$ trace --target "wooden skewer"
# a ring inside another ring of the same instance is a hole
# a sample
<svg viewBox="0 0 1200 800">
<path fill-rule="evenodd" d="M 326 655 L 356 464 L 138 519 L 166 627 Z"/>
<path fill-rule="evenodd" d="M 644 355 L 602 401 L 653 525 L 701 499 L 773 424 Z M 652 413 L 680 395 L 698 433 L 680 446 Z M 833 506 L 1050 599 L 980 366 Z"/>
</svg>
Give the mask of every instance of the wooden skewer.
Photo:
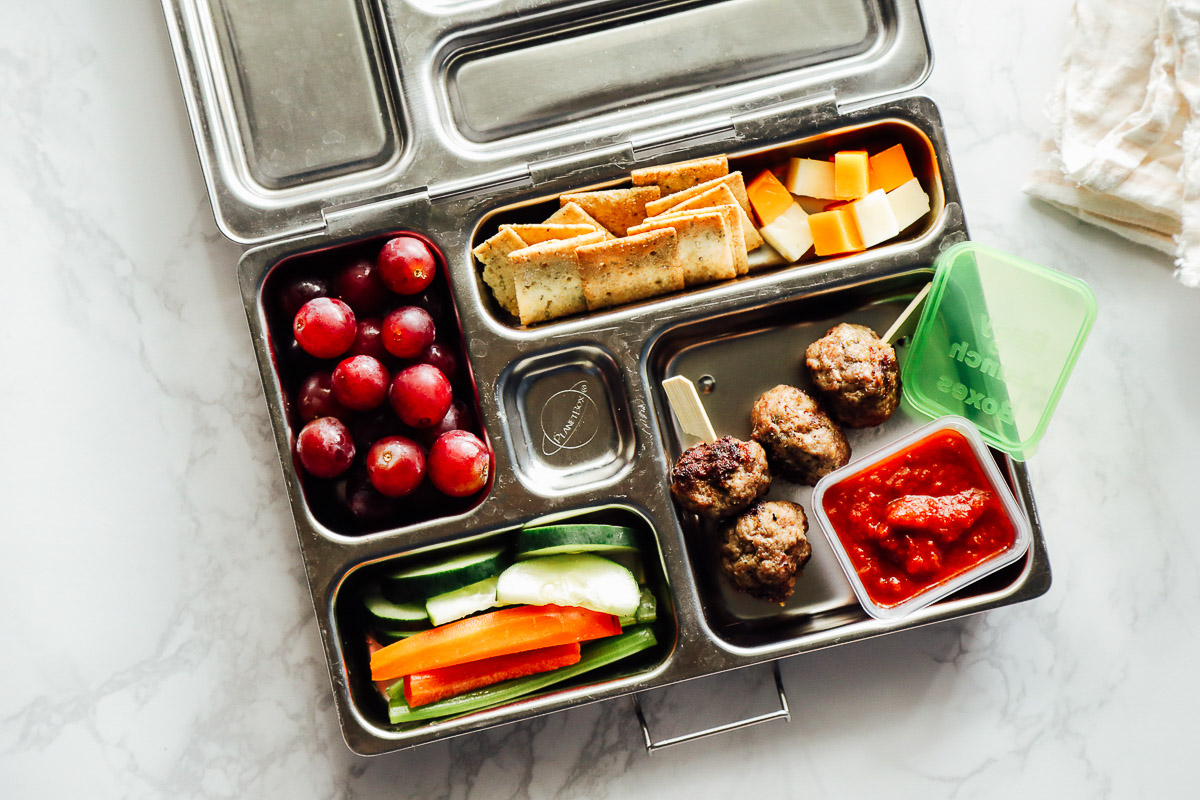
<svg viewBox="0 0 1200 800">
<path fill-rule="evenodd" d="M 710 443 L 716 440 L 717 436 L 702 404 L 695 386 L 691 380 L 683 376 L 676 376 L 665 380 L 662 384 L 669 403 L 684 432 Z"/>
<path fill-rule="evenodd" d="M 893 339 L 906 321 L 921 305 L 930 290 L 932 284 L 928 283 L 922 289 L 912 300 L 881 338 L 885 343 L 892 344 Z"/>
</svg>

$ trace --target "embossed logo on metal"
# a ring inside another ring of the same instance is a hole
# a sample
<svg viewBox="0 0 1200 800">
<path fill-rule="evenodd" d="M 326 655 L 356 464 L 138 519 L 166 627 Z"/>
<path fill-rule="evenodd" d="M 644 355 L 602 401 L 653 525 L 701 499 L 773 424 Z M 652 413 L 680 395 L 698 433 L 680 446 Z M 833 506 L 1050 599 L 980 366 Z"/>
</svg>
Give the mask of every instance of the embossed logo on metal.
<svg viewBox="0 0 1200 800">
<path fill-rule="evenodd" d="M 542 409 L 539 420 L 543 435 L 541 446 L 543 455 L 552 456 L 564 450 L 575 450 L 585 447 L 594 439 L 599 429 L 599 413 L 595 402 L 589 394 L 588 380 L 580 380 L 567 389 L 561 390 L 548 398 Z"/>
</svg>

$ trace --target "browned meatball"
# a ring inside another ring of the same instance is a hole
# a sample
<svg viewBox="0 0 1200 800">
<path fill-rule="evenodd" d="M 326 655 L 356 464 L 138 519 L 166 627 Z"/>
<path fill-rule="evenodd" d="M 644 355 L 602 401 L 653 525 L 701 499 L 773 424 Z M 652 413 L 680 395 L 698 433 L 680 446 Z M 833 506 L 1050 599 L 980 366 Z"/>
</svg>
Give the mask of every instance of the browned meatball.
<svg viewBox="0 0 1200 800">
<path fill-rule="evenodd" d="M 900 402 L 900 382 L 896 355 L 893 347 L 880 339 L 872 329 L 861 325 L 843 323 L 834 327 L 822 338 L 810 344 L 806 352 L 806 364 L 813 380 L 835 419 L 848 426 L 858 428 L 878 425 L 890 418 Z"/>
<path fill-rule="evenodd" d="M 851 450 L 843 432 L 822 410 L 813 398 L 798 388 L 780 384 L 763 394 L 753 405 L 751 416 L 753 439 L 763 445 L 773 468 L 788 478 L 797 482 L 815 485 L 821 477 L 849 462 Z"/>
<path fill-rule="evenodd" d="M 801 506 L 790 501 L 759 502 L 735 520 L 725 525 L 719 550 L 722 569 L 736 588 L 759 599 L 782 604 L 792 595 L 798 574 L 811 556 L 811 548 L 806 537 L 807 519 Z"/>
<path fill-rule="evenodd" d="M 681 455 L 671 473 L 671 492 L 679 504 L 686 509 L 708 518 L 717 519 L 736 513 L 746 508 L 769 489 L 771 481 L 765 452 L 758 443 L 743 441 L 730 436 L 724 436 L 712 443 L 703 443 L 690 448 Z"/>
</svg>

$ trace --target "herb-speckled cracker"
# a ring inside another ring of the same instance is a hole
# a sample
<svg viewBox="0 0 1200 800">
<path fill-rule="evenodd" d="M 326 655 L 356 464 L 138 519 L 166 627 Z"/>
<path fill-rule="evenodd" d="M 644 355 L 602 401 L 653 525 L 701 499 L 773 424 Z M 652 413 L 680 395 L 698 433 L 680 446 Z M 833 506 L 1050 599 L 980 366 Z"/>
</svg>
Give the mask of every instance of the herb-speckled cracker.
<svg viewBox="0 0 1200 800">
<path fill-rule="evenodd" d="M 636 186 L 649 185 L 658 185 L 663 196 L 685 190 L 706 182 L 728 175 L 729 171 L 727 156 L 719 156 L 709 158 L 663 165 L 633 170 L 631 174 L 632 183 Z"/>
<path fill-rule="evenodd" d="M 527 325 L 584 311 L 588 308 L 584 294 L 576 250 L 582 245 L 605 241 L 602 233 L 594 231 L 571 239 L 546 241 L 511 253 L 509 257 L 513 265 L 516 299 L 521 323 Z"/>
<path fill-rule="evenodd" d="M 625 303 L 684 288 L 683 268 L 678 257 L 678 237 L 673 229 L 668 228 L 583 246 L 578 249 L 579 269 L 588 310 L 592 310 Z"/>
<path fill-rule="evenodd" d="M 474 256 L 483 264 L 482 278 L 492 291 L 498 303 L 508 312 L 515 316 L 518 314 L 512 264 L 509 257 L 510 253 L 525 248 L 528 244 L 512 231 L 502 228 L 498 233 L 476 247 L 473 251 Z"/>
<path fill-rule="evenodd" d="M 678 237 L 678 257 L 683 270 L 685 286 L 689 286 L 734 278 L 738 275 L 735 262 L 733 237 L 722 212 L 714 210 L 704 210 L 643 223 L 630 229 L 631 235 L 653 230 L 673 229 Z"/>
<path fill-rule="evenodd" d="M 628 228 L 641 223 L 647 216 L 647 204 L 660 198 L 660 189 L 656 186 L 637 187 L 560 195 L 560 205 L 565 206 L 573 201 L 608 230 L 619 236 L 624 236 Z"/>
</svg>

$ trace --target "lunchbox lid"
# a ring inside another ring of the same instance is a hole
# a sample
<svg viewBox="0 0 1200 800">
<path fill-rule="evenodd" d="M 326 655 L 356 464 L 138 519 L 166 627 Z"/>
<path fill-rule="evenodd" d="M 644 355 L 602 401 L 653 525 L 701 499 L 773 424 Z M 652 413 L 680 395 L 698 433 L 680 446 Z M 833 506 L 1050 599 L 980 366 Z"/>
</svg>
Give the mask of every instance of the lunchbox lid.
<svg viewBox="0 0 1200 800">
<path fill-rule="evenodd" d="M 929 75 L 931 58 L 918 0 L 625 0 L 495 0 L 481 4 L 446 0 L 162 0 L 200 159 L 219 228 L 233 241 L 252 243 L 324 229 L 330 217 L 379 200 L 402 201 L 410 194 L 431 201 L 544 182 L 588 163 L 619 172 L 632 163 L 662 162 L 688 144 L 751 141 L 765 119 L 796 108 L 838 109 L 915 88 Z"/>
<path fill-rule="evenodd" d="M 903 395 L 916 408 L 929 416 L 960 415 L 975 424 L 988 443 L 1021 461 L 1030 457 L 1043 435 L 1097 314 L 1095 297 L 1088 285 L 1075 277 L 972 242 L 963 242 L 944 251 L 937 259 L 934 279 L 902 368 Z"/>
</svg>

